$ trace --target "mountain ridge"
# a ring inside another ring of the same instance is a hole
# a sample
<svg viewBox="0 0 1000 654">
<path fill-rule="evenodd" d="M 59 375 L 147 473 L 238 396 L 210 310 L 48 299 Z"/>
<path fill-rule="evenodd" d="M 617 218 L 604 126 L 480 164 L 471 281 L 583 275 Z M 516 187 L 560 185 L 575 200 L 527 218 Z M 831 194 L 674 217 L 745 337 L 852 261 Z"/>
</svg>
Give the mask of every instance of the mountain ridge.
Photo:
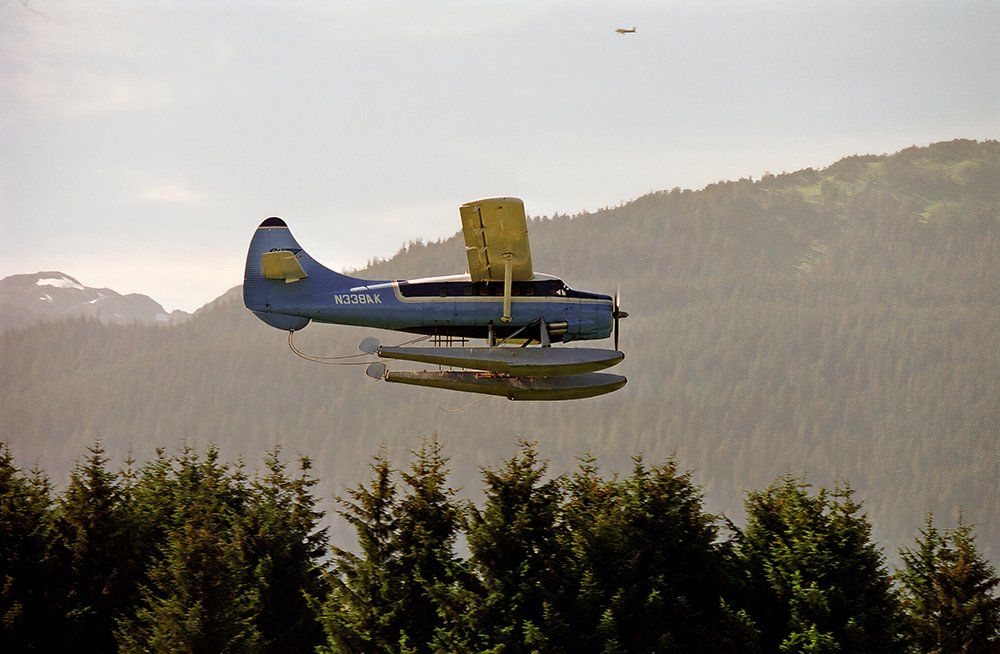
<svg viewBox="0 0 1000 654">
<path fill-rule="evenodd" d="M 59 271 L 40 271 L 35 273 L 11 275 L 0 279 L 0 330 L 27 326 L 35 323 L 75 317 L 89 317 L 104 323 L 127 324 L 133 322 L 145 324 L 173 325 L 186 321 L 191 315 L 178 309 L 169 313 L 157 302 L 148 296 L 136 293 L 122 294 L 108 288 L 85 287 L 74 277 Z"/>
<path fill-rule="evenodd" d="M 1000 291 L 996 264 L 1000 257 L 1000 144 L 958 140 L 883 156 L 847 157 L 827 168 L 710 185 L 701 191 L 664 190 L 600 212 L 532 218 L 530 228 L 535 269 L 556 272 L 575 288 L 607 292 L 621 282 L 627 319 L 621 336 L 626 359 L 618 368 L 631 382 L 607 398 L 561 403 L 484 402 L 454 415 L 438 410 L 467 404 L 466 396 L 381 384 L 364 378 L 359 369 L 312 365 L 285 351 L 285 334 L 267 327 L 243 309 L 237 287 L 200 309 L 191 320 L 171 328 L 57 322 L 5 333 L 0 340 L 8 371 L 0 392 L 7 441 L 19 459 L 59 473 L 97 436 L 114 455 L 145 457 L 156 447 L 216 440 L 227 455 L 249 457 L 278 442 L 313 457 L 328 498 L 364 477 L 362 462 L 383 443 L 397 462 L 426 434 L 437 432 L 453 464 L 456 486 L 475 487 L 478 469 L 514 452 L 518 437 L 537 440 L 557 475 L 588 451 L 609 471 L 626 473 L 636 453 L 656 462 L 673 454 L 703 488 L 710 509 L 740 520 L 743 490 L 763 487 L 780 474 L 803 474 L 818 485 L 848 479 L 867 503 L 881 543 L 907 543 L 928 511 L 948 515 L 960 508 L 976 523 L 987 555 L 1000 553 L 998 445 L 1000 441 Z M 373 278 L 412 277 L 464 268 L 464 248 L 458 235 L 435 243 L 413 243 L 389 261 L 375 261 L 360 274 Z M 312 354 L 352 354 L 369 329 L 312 325 L 296 335 L 297 346 Z"/>
</svg>

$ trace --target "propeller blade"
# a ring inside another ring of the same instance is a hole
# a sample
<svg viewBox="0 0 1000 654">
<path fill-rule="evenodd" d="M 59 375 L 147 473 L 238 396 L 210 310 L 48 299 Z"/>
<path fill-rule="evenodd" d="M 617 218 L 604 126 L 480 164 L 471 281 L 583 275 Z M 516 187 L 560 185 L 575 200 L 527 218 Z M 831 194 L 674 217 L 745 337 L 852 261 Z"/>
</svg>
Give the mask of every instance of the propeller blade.
<svg viewBox="0 0 1000 654">
<path fill-rule="evenodd" d="M 614 331 L 614 348 L 617 352 L 619 348 L 620 312 L 620 284 L 616 289 L 614 298 L 613 309 L 613 315 L 614 323 L 613 327 Z"/>
<path fill-rule="evenodd" d="M 613 326 L 615 350 L 618 350 L 619 344 L 619 336 L 620 320 L 628 317 L 629 313 L 621 310 L 620 286 L 616 289 L 613 301 L 613 311 L 612 315 L 613 319 Z"/>
</svg>

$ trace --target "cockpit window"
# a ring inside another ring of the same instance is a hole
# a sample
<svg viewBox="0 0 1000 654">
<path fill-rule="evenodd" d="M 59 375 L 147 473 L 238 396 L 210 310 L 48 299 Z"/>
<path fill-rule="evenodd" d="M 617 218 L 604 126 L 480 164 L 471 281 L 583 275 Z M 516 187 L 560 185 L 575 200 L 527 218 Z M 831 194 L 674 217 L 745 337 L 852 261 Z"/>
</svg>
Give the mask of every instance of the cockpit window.
<svg viewBox="0 0 1000 654">
<path fill-rule="evenodd" d="M 401 281 L 398 286 L 400 294 L 405 297 L 429 297 L 438 296 L 443 297 L 480 296 L 502 298 L 504 289 L 503 282 L 476 282 L 458 281 L 454 282 L 412 283 Z M 511 294 L 515 296 L 560 297 L 576 297 L 579 293 L 566 286 L 562 280 L 554 279 L 540 279 L 532 281 L 516 281 L 512 283 Z"/>
</svg>

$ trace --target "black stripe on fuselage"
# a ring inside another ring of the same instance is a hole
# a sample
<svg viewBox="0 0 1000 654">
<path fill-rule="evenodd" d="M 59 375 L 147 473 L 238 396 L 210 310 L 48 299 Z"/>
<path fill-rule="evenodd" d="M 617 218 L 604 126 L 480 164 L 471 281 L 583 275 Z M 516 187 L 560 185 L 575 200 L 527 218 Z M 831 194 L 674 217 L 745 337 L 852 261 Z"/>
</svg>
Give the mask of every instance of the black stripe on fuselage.
<svg viewBox="0 0 1000 654">
<path fill-rule="evenodd" d="M 413 283 L 403 280 L 398 281 L 399 293 L 406 298 L 437 297 L 491 297 L 502 298 L 504 294 L 503 282 L 442 281 Z M 606 296 L 572 289 L 568 287 L 560 280 L 541 280 L 537 281 L 520 281 L 512 282 L 511 293 L 512 297 L 545 297 L 566 298 L 611 299 Z"/>
</svg>

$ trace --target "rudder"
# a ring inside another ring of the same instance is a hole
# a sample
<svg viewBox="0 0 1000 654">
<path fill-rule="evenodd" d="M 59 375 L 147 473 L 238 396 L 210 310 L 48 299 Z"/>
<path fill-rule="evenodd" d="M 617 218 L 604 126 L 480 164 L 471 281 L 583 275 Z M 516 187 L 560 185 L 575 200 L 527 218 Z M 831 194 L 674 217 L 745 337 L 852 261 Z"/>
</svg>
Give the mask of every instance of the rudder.
<svg viewBox="0 0 1000 654">
<path fill-rule="evenodd" d="M 245 306 L 264 322 L 278 329 L 294 331 L 302 329 L 310 322 L 310 318 L 295 314 L 297 308 L 307 305 L 311 292 L 319 285 L 331 287 L 349 287 L 354 280 L 324 267 L 309 256 L 301 247 L 292 235 L 285 222 L 277 217 L 269 217 L 259 225 L 250 242 L 246 262 L 243 287 L 243 297 Z"/>
</svg>

